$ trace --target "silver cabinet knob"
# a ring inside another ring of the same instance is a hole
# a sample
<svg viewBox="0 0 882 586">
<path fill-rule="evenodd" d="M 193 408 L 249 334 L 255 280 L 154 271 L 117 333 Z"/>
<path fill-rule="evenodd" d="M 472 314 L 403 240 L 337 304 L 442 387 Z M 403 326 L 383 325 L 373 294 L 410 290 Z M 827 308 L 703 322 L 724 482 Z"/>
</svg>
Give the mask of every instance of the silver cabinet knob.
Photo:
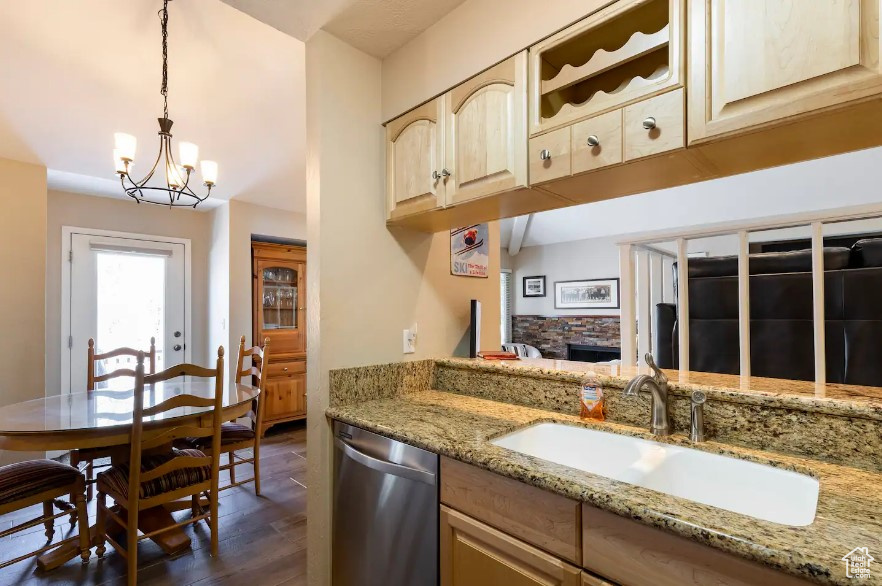
<svg viewBox="0 0 882 586">
<path fill-rule="evenodd" d="M 656 128 L 656 119 L 653 117 L 647 117 L 647 118 L 643 120 L 642 124 L 644 129 L 649 130 Z"/>
<path fill-rule="evenodd" d="M 448 169 L 444 168 L 443 168 L 441 172 L 441 177 L 446 178 L 451 176 L 451 173 Z"/>
<path fill-rule="evenodd" d="M 600 142 L 598 137 L 595 135 L 589 135 L 586 142 L 589 147 L 592 147 L 599 146 Z"/>
<path fill-rule="evenodd" d="M 539 156 L 541 160 L 550 160 L 551 158 L 551 152 L 547 149 L 542 149 L 540 152 Z"/>
<path fill-rule="evenodd" d="M 175 344 L 173 347 L 173 348 L 175 351 L 179 351 L 182 350 L 182 345 L 178 344 Z"/>
<path fill-rule="evenodd" d="M 290 369 L 287 367 L 283 367 L 283 371 L 286 372 Z"/>
<path fill-rule="evenodd" d="M 436 170 L 432 172 L 432 176 L 431 176 L 434 181 L 438 181 L 441 177 L 441 174 Z"/>
</svg>

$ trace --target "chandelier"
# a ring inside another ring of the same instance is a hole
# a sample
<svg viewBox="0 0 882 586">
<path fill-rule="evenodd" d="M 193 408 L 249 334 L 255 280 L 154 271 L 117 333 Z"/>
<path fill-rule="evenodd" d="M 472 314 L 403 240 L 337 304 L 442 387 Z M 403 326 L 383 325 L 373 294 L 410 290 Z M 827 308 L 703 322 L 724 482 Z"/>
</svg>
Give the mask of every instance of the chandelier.
<svg viewBox="0 0 882 586">
<path fill-rule="evenodd" d="M 115 133 L 115 144 L 114 155 L 115 167 L 125 193 L 135 201 L 174 207 L 195 207 L 209 197 L 212 188 L 216 184 L 218 168 L 217 162 L 205 160 L 201 161 L 201 172 L 203 184 L 207 189 L 203 197 L 195 193 L 190 185 L 198 162 L 198 146 L 188 142 L 179 143 L 179 162 L 175 160 L 171 145 L 173 121 L 168 117 L 168 4 L 170 0 L 163 0 L 163 8 L 159 11 L 162 33 L 162 52 L 163 56 L 161 94 L 163 98 L 163 116 L 158 118 L 160 142 L 158 155 L 149 172 L 140 180 L 133 179 L 130 174 L 134 160 L 137 140 L 135 136 L 123 133 Z M 147 185 L 158 172 L 160 176 L 156 185 Z"/>
</svg>

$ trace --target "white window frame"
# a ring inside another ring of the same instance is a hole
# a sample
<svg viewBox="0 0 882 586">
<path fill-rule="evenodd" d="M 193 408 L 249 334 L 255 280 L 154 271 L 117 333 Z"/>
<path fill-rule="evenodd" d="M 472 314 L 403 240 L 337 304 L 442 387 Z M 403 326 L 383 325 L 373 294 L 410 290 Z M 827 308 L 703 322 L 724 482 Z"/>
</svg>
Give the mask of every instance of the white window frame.
<svg viewBox="0 0 882 586">
<path fill-rule="evenodd" d="M 163 244 L 181 244 L 184 248 L 184 276 L 185 314 L 184 321 L 187 334 L 191 341 L 195 339 L 192 327 L 191 239 L 162 236 L 70 226 L 62 226 L 61 251 L 61 294 L 58 300 L 61 304 L 60 331 L 60 382 L 59 395 L 69 394 L 71 386 L 70 371 L 71 350 L 68 345 L 71 334 L 70 297 L 71 293 L 71 242 L 73 234 L 83 234 L 91 236 L 133 239 L 151 241 Z M 183 361 L 191 362 L 192 343 L 185 345 Z M 47 397 L 51 394 L 46 388 Z"/>
</svg>

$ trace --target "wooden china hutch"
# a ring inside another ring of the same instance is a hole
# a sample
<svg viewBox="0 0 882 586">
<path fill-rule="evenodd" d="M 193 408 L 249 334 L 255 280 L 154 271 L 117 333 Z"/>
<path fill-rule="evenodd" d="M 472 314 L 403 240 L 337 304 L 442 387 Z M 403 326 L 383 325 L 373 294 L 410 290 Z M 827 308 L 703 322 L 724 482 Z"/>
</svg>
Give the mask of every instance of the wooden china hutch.
<svg viewBox="0 0 882 586">
<path fill-rule="evenodd" d="M 262 343 L 265 338 L 270 338 L 269 360 L 266 369 L 266 404 L 262 434 L 274 424 L 306 418 L 306 248 L 301 246 L 253 241 L 252 247 L 253 305 L 253 341 Z"/>
</svg>

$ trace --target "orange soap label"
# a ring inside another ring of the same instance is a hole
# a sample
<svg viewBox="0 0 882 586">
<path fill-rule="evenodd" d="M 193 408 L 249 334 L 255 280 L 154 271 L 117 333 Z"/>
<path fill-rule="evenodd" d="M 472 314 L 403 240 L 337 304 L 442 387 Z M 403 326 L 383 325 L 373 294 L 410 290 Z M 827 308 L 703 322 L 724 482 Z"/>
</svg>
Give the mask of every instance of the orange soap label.
<svg viewBox="0 0 882 586">
<path fill-rule="evenodd" d="M 605 418 L 603 412 L 603 389 L 600 385 L 590 384 L 584 384 L 581 390 L 581 404 L 580 415 L 582 419 L 598 420 L 603 421 Z"/>
</svg>

